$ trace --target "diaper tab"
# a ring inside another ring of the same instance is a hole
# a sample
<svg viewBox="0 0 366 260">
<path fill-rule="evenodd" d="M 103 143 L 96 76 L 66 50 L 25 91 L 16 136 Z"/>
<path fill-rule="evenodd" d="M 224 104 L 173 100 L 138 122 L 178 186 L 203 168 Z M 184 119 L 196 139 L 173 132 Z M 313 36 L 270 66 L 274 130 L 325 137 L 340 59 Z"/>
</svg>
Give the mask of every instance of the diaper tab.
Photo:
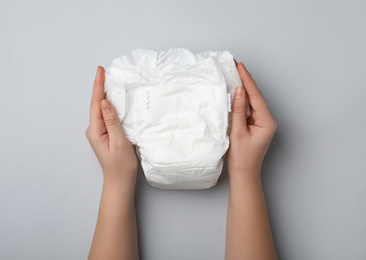
<svg viewBox="0 0 366 260">
<path fill-rule="evenodd" d="M 228 112 L 229 112 L 233 111 L 231 109 L 231 98 L 230 93 L 226 94 L 228 95 Z"/>
<path fill-rule="evenodd" d="M 149 109 L 149 101 L 150 97 L 149 93 L 149 89 L 143 88 L 139 88 L 126 90 L 123 88 L 118 89 L 113 89 L 107 92 L 107 96 L 113 105 L 121 122 L 125 118 L 126 114 Z"/>
<path fill-rule="evenodd" d="M 107 93 L 108 98 L 110 98 L 110 100 L 112 103 L 117 113 L 118 117 L 123 119 L 126 113 L 126 108 L 125 104 L 126 96 L 126 91 L 123 89 L 119 90 L 114 90 L 110 92 L 112 93 Z"/>
<path fill-rule="evenodd" d="M 140 88 L 135 88 L 127 89 L 125 93 L 125 102 L 126 104 L 125 109 L 125 113 L 128 113 L 143 110 L 149 109 L 149 106 L 150 92 L 148 87 L 138 87 Z"/>
</svg>

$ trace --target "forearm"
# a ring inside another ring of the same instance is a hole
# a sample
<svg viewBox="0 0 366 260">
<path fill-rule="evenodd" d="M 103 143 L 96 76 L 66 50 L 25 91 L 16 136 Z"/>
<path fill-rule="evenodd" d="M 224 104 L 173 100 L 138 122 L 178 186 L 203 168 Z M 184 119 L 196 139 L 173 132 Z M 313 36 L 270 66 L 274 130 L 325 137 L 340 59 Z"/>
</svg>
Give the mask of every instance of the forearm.
<svg viewBox="0 0 366 260">
<path fill-rule="evenodd" d="M 230 189 L 228 206 L 227 221 L 226 248 L 226 260 L 237 259 L 259 259 L 263 260 L 270 259 L 277 259 L 276 253 L 273 241 L 263 192 L 259 172 L 249 174 L 237 173 L 230 174 Z"/>
<path fill-rule="evenodd" d="M 135 212 L 134 199 L 135 184 L 136 180 L 132 179 L 122 181 L 110 180 L 104 180 L 103 187 L 98 216 L 97 224 L 90 252 L 89 259 L 138 259 L 138 252 L 137 229 Z"/>
</svg>

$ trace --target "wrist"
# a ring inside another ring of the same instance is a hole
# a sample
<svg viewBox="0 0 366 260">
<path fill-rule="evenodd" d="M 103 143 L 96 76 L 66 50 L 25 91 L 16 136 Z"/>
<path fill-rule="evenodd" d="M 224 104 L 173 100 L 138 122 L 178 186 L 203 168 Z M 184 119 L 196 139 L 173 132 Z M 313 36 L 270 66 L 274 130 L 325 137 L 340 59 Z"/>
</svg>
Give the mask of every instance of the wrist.
<svg viewBox="0 0 366 260">
<path fill-rule="evenodd" d="M 261 178 L 260 176 L 261 168 L 260 166 L 258 167 L 254 167 L 250 169 L 249 168 L 241 169 L 228 169 L 228 171 L 230 187 L 246 185 L 249 184 L 249 185 L 261 183 Z"/>
<path fill-rule="evenodd" d="M 103 182 L 103 186 L 108 188 L 115 189 L 113 188 L 122 189 L 128 189 L 135 188 L 136 182 L 137 177 L 135 172 L 131 174 L 120 172 L 115 174 L 113 173 L 107 172 L 103 172 L 103 177 L 104 175 Z"/>
<path fill-rule="evenodd" d="M 255 164 L 255 165 L 248 166 L 250 165 L 246 165 L 246 167 L 239 167 L 241 166 L 235 167 L 230 167 L 230 165 L 228 165 L 228 173 L 231 179 L 231 177 L 239 176 L 247 178 L 256 178 L 260 177 L 261 168 L 261 164 Z"/>
<path fill-rule="evenodd" d="M 127 170 L 111 168 L 103 168 L 102 166 L 103 175 L 103 179 L 106 181 L 120 182 L 131 181 L 135 181 L 137 176 L 137 169 L 135 170 Z"/>
</svg>

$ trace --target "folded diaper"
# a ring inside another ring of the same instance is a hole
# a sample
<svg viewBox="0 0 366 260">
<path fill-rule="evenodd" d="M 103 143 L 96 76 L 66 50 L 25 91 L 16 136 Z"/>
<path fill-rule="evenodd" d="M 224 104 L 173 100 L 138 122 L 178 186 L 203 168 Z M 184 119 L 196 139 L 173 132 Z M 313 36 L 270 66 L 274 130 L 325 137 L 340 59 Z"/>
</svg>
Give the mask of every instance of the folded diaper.
<svg viewBox="0 0 366 260">
<path fill-rule="evenodd" d="M 221 173 L 223 165 L 223 157 L 227 150 L 229 145 L 228 133 L 231 121 L 230 107 L 235 88 L 242 85 L 232 56 L 228 51 L 218 52 L 210 51 L 194 54 L 186 49 L 177 48 L 159 52 L 142 49 L 134 50 L 129 54 L 113 60 L 112 64 L 106 71 L 105 83 L 107 91 L 107 96 L 116 110 L 126 137 L 134 144 L 148 183 L 155 187 L 163 189 L 203 189 L 215 186 Z"/>
</svg>

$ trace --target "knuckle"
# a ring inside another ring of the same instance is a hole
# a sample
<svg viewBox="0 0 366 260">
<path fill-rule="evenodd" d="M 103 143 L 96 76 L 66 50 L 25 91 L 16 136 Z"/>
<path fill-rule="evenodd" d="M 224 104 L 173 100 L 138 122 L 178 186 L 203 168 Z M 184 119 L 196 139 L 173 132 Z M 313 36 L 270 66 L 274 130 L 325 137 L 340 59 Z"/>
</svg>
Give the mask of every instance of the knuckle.
<svg viewBox="0 0 366 260">
<path fill-rule="evenodd" d="M 118 118 L 110 116 L 111 117 L 105 117 L 104 120 L 105 124 L 108 126 L 112 127 L 118 125 L 119 125 L 119 121 Z"/>
<path fill-rule="evenodd" d="M 240 103 L 242 104 L 234 104 L 232 107 L 232 113 L 239 114 L 244 114 L 246 112 L 246 108 L 244 104 L 244 102 Z"/>
<path fill-rule="evenodd" d="M 88 140 L 90 140 L 91 136 L 90 132 L 90 128 L 88 127 L 85 132 L 85 134 Z"/>
<path fill-rule="evenodd" d="M 272 116 L 271 118 L 271 124 L 275 129 L 277 126 L 277 122 Z"/>
<path fill-rule="evenodd" d="M 88 127 L 85 132 L 85 134 L 87 138 L 90 143 L 95 142 L 93 141 L 97 139 L 96 135 L 90 127 Z"/>
<path fill-rule="evenodd" d="M 274 132 L 275 132 L 277 128 L 277 121 L 273 118 L 272 117 L 269 123 L 269 126 L 273 133 Z"/>
</svg>

